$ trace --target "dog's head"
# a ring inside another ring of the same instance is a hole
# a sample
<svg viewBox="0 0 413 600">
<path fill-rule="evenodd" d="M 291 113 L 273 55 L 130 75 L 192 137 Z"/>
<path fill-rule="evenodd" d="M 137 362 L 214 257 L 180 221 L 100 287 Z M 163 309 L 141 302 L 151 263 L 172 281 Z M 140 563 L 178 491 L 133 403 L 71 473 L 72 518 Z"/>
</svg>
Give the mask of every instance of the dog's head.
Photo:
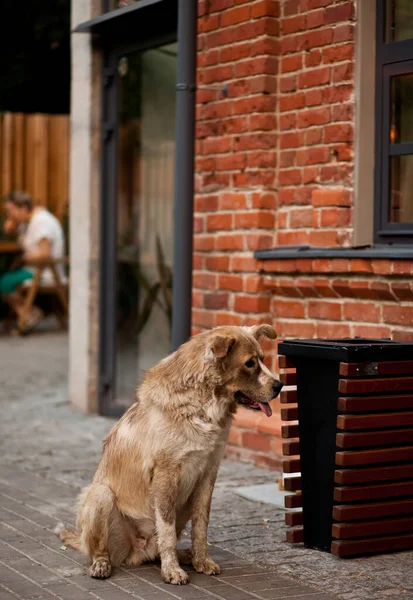
<svg viewBox="0 0 413 600">
<path fill-rule="evenodd" d="M 271 416 L 272 412 L 269 403 L 272 399 L 276 398 L 281 391 L 282 385 L 263 363 L 264 354 L 258 342 L 261 337 L 276 338 L 276 331 L 270 325 L 258 325 L 253 327 L 227 327 L 217 328 L 208 333 L 206 340 L 206 350 L 205 359 L 215 365 L 221 375 L 219 387 L 222 395 L 233 400 L 238 404 L 257 411 L 262 410 L 267 416 Z"/>
</svg>

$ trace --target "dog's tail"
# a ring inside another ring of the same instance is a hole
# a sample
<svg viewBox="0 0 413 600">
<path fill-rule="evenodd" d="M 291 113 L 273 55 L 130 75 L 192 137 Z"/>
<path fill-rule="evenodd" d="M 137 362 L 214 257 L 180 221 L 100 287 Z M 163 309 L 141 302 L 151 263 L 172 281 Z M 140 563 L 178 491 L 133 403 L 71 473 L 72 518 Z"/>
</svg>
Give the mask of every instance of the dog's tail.
<svg viewBox="0 0 413 600">
<path fill-rule="evenodd" d="M 54 530 L 54 531 L 62 541 L 66 545 L 80 552 L 83 552 L 82 544 L 81 543 L 80 534 L 74 530 L 69 528 L 66 528 L 63 523 L 59 523 Z"/>
</svg>

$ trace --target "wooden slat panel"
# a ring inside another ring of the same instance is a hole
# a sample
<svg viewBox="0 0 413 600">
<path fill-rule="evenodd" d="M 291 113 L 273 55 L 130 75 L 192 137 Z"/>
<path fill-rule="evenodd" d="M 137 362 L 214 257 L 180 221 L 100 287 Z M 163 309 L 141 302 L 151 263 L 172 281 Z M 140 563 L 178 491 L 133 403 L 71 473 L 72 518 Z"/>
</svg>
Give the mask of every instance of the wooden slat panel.
<svg viewBox="0 0 413 600">
<path fill-rule="evenodd" d="M 290 404 L 288 403 L 296 404 L 297 402 L 297 390 L 283 390 L 280 395 L 280 403 L 283 404 Z"/>
<path fill-rule="evenodd" d="M 24 190 L 24 159 L 25 151 L 24 147 L 25 143 L 25 115 L 21 113 L 15 113 L 13 116 L 13 189 L 18 190 Z"/>
<path fill-rule="evenodd" d="M 289 477 L 284 479 L 284 490 L 289 491 L 293 492 L 294 491 L 301 490 L 301 477 L 299 476 L 297 477 Z"/>
<path fill-rule="evenodd" d="M 304 512 L 301 511 L 297 512 L 287 512 L 285 515 L 285 522 L 286 526 L 293 527 L 295 527 L 303 524 L 303 513 Z"/>
<path fill-rule="evenodd" d="M 304 538 L 304 532 L 303 528 L 299 528 L 295 529 L 292 529 L 287 531 L 287 542 L 292 543 L 299 543 L 303 542 Z"/>
<path fill-rule="evenodd" d="M 392 482 L 387 484 L 349 487 L 340 487 L 334 489 L 334 500 L 338 502 L 355 502 L 372 499 L 371 500 L 406 496 L 413 495 L 413 481 L 407 481 L 403 482 Z M 296 487 L 295 490 L 292 489 L 288 491 L 294 491 L 301 488 Z"/>
<path fill-rule="evenodd" d="M 284 456 L 291 456 L 298 455 L 300 452 L 299 441 L 286 441 L 288 442 L 283 442 L 282 447 Z"/>
<path fill-rule="evenodd" d="M 354 523 L 335 523 L 332 527 L 332 536 L 337 539 L 346 539 L 367 537 L 371 536 L 386 535 L 398 532 L 407 532 L 413 529 L 413 515 L 405 518 L 389 519 L 385 519 Z M 290 514 L 301 514 L 299 513 L 287 513 Z"/>
<path fill-rule="evenodd" d="M 24 174 L 25 191 L 29 193 L 35 201 L 34 193 L 35 189 L 34 179 L 35 177 L 35 164 L 33 158 L 35 139 L 35 121 L 34 119 L 35 115 L 26 115 L 25 124 L 25 133 L 26 137 L 25 142 Z"/>
<path fill-rule="evenodd" d="M 300 459 L 288 459 L 283 461 L 283 472 L 287 474 L 300 473 L 301 466 L 300 465 Z"/>
<path fill-rule="evenodd" d="M 299 494 L 291 494 L 293 495 L 288 495 L 284 497 L 284 503 L 286 508 L 291 508 L 289 509 L 302 507 L 302 496 Z"/>
<path fill-rule="evenodd" d="M 0 253 L 14 253 L 18 251 L 19 250 L 19 246 L 17 242 L 16 241 L 8 240 L 0 240 Z"/>
<path fill-rule="evenodd" d="M 297 421 L 298 419 L 298 408 L 293 406 L 291 407 L 281 408 L 281 419 L 284 421 Z"/>
<path fill-rule="evenodd" d="M 399 427 L 406 427 L 413 424 L 413 411 L 408 412 L 386 413 L 355 415 L 349 414 L 337 416 L 337 428 L 344 430 L 369 429 Z"/>
<path fill-rule="evenodd" d="M 360 363 L 340 363 L 339 375 L 343 376 L 360 377 L 364 376 L 407 374 L 413 374 L 413 361 L 401 361 L 395 362 L 382 362 Z"/>
<path fill-rule="evenodd" d="M 413 391 L 413 377 L 397 377 L 393 378 L 355 379 L 339 379 L 339 392 L 347 394 L 372 394 L 380 392 L 390 392 Z"/>
<path fill-rule="evenodd" d="M 68 209 L 69 175 L 69 146 L 70 142 L 69 133 L 69 119 L 67 115 L 51 115 L 49 129 L 49 184 L 48 188 L 49 208 L 60 221 L 64 217 Z"/>
<path fill-rule="evenodd" d="M 338 410 L 341 412 L 360 412 L 388 410 L 392 410 L 413 409 L 413 395 L 388 395 L 384 396 L 367 396 L 345 397 L 340 397 L 338 401 Z"/>
<path fill-rule="evenodd" d="M 13 128 L 12 113 L 4 113 L 1 121 L 2 129 L 2 146 L 1 150 L 2 158 L 1 185 L 1 195 L 4 196 L 11 192 L 13 188 L 12 173 L 12 152 Z"/>
<path fill-rule="evenodd" d="M 337 521 L 353 521 L 366 519 L 369 520 L 381 517 L 393 517 L 399 515 L 408 515 L 413 514 L 413 499 L 409 499 L 405 500 L 398 500 L 386 502 L 357 504 L 351 505 L 337 505 L 333 507 L 333 519 Z"/>
<path fill-rule="evenodd" d="M 282 355 L 281 354 L 278 358 L 279 366 L 280 369 L 295 368 L 295 364 L 294 363 L 291 359 L 286 356 Z"/>
<path fill-rule="evenodd" d="M 413 443 L 413 428 L 409 429 L 398 429 L 386 431 L 372 431 L 360 433 L 338 433 L 336 436 L 336 445 L 341 448 L 351 448 L 370 447 L 396 444 L 402 444 Z"/>
<path fill-rule="evenodd" d="M 369 538 L 361 540 L 352 540 L 340 541 L 336 540 L 331 543 L 331 552 L 338 557 L 352 556 L 360 554 L 371 554 L 388 551 L 392 551 L 413 548 L 413 534 L 408 534 L 406 535 L 392 536 L 380 538 Z"/>
<path fill-rule="evenodd" d="M 3 169 L 2 165 L 3 157 L 3 117 L 1 113 L 0 114 L 0 194 L 3 195 L 2 180 L 2 175 Z"/>
<path fill-rule="evenodd" d="M 413 460 L 413 449 L 412 445 L 407 447 L 399 447 L 395 448 L 374 450 L 356 451 L 345 451 L 336 453 L 336 464 L 339 466 L 353 466 L 389 462 L 397 462 Z"/>
<path fill-rule="evenodd" d="M 285 438 L 295 438 L 299 437 L 299 426 L 297 425 L 283 425 L 281 429 L 282 431 L 282 437 Z"/>
<path fill-rule="evenodd" d="M 296 373 L 284 373 L 280 374 L 280 380 L 282 384 L 288 386 L 292 386 L 296 385 Z"/>
<path fill-rule="evenodd" d="M 35 203 L 43 206 L 47 206 L 48 194 L 48 121 L 48 115 L 36 114 L 33 117 L 34 139 L 34 146 L 32 149 L 32 154 L 31 159 L 34 163 L 33 190 L 33 199 Z"/>
<path fill-rule="evenodd" d="M 388 481 L 402 479 L 408 479 L 412 477 L 413 469 L 413 463 L 410 464 L 394 465 L 382 467 L 355 469 L 337 469 L 335 472 L 335 482 L 339 484 L 346 485 L 361 483 L 371 482 Z"/>
</svg>

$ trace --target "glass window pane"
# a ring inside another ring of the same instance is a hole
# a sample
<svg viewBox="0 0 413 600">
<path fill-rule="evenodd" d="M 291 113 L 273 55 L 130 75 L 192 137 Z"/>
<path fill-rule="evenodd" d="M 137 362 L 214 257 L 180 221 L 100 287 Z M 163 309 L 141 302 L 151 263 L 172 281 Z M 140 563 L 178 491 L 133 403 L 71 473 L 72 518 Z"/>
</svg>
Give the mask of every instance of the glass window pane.
<svg viewBox="0 0 413 600">
<path fill-rule="evenodd" d="M 413 223 L 413 155 L 404 155 L 400 156 L 394 156 L 390 158 L 390 210 L 389 219 L 390 223 Z"/>
<path fill-rule="evenodd" d="M 410 38 L 413 38 L 413 0 L 387 0 L 386 5 L 386 42 L 395 42 Z"/>
<path fill-rule="evenodd" d="M 119 99 L 118 131 L 117 254 L 117 300 L 116 397 L 123 405 L 132 402 L 134 390 L 144 371 L 169 354 L 171 347 L 172 281 L 175 140 L 175 94 L 177 51 L 176 43 L 157 48 L 129 54 L 121 58 L 118 63 Z"/>
<path fill-rule="evenodd" d="M 405 75 L 395 76 L 391 78 L 391 119 L 390 142 L 394 144 L 397 143 L 413 142 L 413 72 Z"/>
</svg>

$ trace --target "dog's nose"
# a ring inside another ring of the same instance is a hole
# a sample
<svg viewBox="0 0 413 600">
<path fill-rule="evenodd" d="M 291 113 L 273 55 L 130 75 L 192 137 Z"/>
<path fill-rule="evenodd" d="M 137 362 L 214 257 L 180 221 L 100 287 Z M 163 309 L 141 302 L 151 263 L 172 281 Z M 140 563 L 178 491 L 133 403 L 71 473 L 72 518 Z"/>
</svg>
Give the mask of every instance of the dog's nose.
<svg viewBox="0 0 413 600">
<path fill-rule="evenodd" d="M 277 380 L 273 382 L 272 388 L 273 394 L 273 398 L 275 398 L 278 396 L 282 389 L 283 385 L 280 381 Z"/>
</svg>

